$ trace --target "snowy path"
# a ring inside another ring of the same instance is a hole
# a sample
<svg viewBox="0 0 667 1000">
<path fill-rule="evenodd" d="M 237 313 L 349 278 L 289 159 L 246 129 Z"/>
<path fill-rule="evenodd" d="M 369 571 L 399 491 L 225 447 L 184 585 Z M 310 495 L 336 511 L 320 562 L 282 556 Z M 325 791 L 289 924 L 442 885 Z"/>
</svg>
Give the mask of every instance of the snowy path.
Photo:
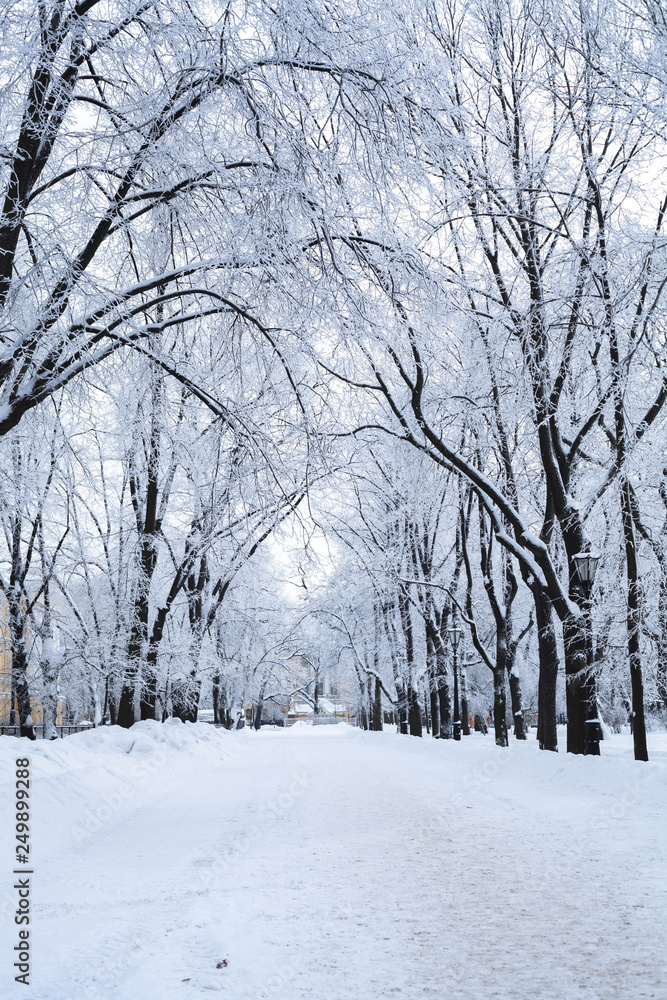
<svg viewBox="0 0 667 1000">
<path fill-rule="evenodd" d="M 595 760 L 537 753 L 533 743 L 498 752 L 489 738 L 474 736 L 459 745 L 323 727 L 298 731 L 227 734 L 160 755 L 146 739 L 144 775 L 129 779 L 123 770 L 136 754 L 94 752 L 68 739 L 71 769 L 62 771 L 64 748 L 31 747 L 38 788 L 34 800 L 35 880 L 31 993 L 11 982 L 10 941 L 2 950 L 0 997 L 30 996 L 36 1000 L 192 1000 L 217 992 L 231 1000 L 280 997 L 297 1000 L 398 998 L 584 1000 L 667 1000 L 666 759 L 643 767 L 622 755 Z M 82 834 L 103 793 L 109 798 L 98 829 Z M 114 790 L 130 780 L 133 794 L 121 802 Z M 5 921 L 2 938 L 12 938 L 12 926 Z M 3 741 L 3 774 L 10 756 Z"/>
</svg>

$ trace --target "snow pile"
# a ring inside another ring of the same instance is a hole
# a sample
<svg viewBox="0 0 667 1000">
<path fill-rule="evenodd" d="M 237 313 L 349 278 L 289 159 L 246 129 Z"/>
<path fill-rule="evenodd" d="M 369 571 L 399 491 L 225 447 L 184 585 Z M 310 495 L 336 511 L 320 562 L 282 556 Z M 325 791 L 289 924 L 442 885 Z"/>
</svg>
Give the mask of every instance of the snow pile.
<svg viewBox="0 0 667 1000">
<path fill-rule="evenodd" d="M 99 830 L 116 813 L 137 805 L 156 782 L 186 772 L 193 767 L 192 757 L 198 761 L 195 769 L 219 764 L 235 755 L 243 745 L 243 739 L 231 740 L 228 731 L 201 723 L 193 724 L 171 719 L 163 724 L 153 721 L 138 722 L 128 730 L 117 726 L 92 729 L 53 741 L 18 739 L 11 737 L 0 737 L 1 790 L 9 797 L 13 786 L 14 764 L 17 757 L 27 756 L 31 761 L 32 799 L 40 808 L 32 811 L 32 825 L 36 832 L 45 829 L 48 842 L 60 841 L 65 852 Z M 3 839 L 12 835 L 9 826 L 1 828 Z M 34 837 L 34 850 L 40 851 L 39 836 Z"/>
<path fill-rule="evenodd" d="M 87 730 L 58 741 L 53 741 L 47 745 L 62 747 L 66 752 L 75 753 L 81 750 L 88 750 L 115 753 L 134 753 L 143 754 L 155 752 L 158 747 L 164 750 L 171 749 L 192 753 L 197 751 L 202 743 L 219 746 L 221 740 L 229 737 L 229 731 L 204 723 L 182 723 L 179 719 L 171 718 L 163 723 L 150 720 L 138 722 L 128 730 L 118 726 L 102 727 Z M 42 746 L 33 740 L 33 746 Z"/>
</svg>

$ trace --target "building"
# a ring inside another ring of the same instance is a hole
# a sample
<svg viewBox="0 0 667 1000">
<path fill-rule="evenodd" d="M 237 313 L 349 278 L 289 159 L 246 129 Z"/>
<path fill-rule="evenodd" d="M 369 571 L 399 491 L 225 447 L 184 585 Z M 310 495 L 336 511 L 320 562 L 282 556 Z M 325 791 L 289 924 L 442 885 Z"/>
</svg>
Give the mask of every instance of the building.
<svg viewBox="0 0 667 1000">
<path fill-rule="evenodd" d="M 355 715 L 347 699 L 339 689 L 337 681 L 326 668 L 322 667 L 316 654 L 304 653 L 293 654 L 285 658 L 285 685 L 288 692 L 283 703 L 274 699 L 263 704 L 262 725 L 290 726 L 298 722 L 306 722 L 310 724 L 330 724 L 338 722 L 350 723 Z M 244 717 L 247 725 L 252 725 L 255 707 L 247 704 L 244 708 Z"/>
<path fill-rule="evenodd" d="M 318 710 L 317 714 L 313 705 L 296 699 L 292 699 L 288 708 L 286 725 L 291 725 L 297 722 L 308 722 L 314 724 L 330 724 L 338 722 L 351 723 L 352 716 L 348 703 L 323 697 L 317 701 Z"/>
<path fill-rule="evenodd" d="M 11 645 L 7 622 L 7 608 L 5 600 L 0 598 L 0 727 L 18 725 L 19 715 L 16 697 L 13 693 L 12 676 L 12 662 Z M 35 726 L 43 724 L 43 708 L 41 702 L 31 697 L 31 717 Z M 57 704 L 56 715 L 56 726 L 67 725 L 69 721 L 66 717 L 66 707 L 60 699 Z M 29 675 L 34 672 L 30 664 L 28 670 Z"/>
</svg>

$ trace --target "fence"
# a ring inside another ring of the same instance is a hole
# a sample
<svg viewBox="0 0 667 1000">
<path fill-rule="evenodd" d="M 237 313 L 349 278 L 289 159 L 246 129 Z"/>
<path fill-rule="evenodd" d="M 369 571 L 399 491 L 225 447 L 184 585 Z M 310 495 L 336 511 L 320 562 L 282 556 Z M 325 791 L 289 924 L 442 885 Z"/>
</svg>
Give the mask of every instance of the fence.
<svg viewBox="0 0 667 1000">
<path fill-rule="evenodd" d="M 332 725 L 347 721 L 351 725 L 357 725 L 356 717 L 351 717 L 347 720 L 342 716 L 326 716 L 310 717 L 307 721 L 307 725 Z M 55 727 L 58 738 L 62 738 L 66 736 L 93 728 L 89 725 L 59 725 Z M 20 725 L 0 725 L 0 735 L 20 737 Z M 44 739 L 44 724 L 33 725 L 34 736 L 38 739 Z M 292 726 L 297 722 L 306 720 L 285 719 L 284 724 L 285 729 Z M 220 724 L 207 719 L 202 721 L 217 728 L 225 728 Z M 262 725 L 270 726 L 272 722 L 263 722 Z"/>
<path fill-rule="evenodd" d="M 90 726 L 59 725 L 55 727 L 57 734 L 59 738 L 79 732 L 85 731 L 93 727 Z M 0 735 L 20 736 L 20 726 L 16 725 L 0 725 Z M 36 738 L 40 739 L 44 739 L 44 728 L 43 724 L 38 724 L 33 727 L 33 731 Z"/>
</svg>

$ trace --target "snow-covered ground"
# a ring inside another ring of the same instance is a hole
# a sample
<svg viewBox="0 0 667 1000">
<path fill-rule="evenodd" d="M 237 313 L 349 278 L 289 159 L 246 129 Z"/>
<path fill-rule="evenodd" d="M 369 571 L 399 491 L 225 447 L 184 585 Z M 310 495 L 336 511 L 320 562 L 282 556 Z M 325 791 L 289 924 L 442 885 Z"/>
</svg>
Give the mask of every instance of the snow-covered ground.
<svg viewBox="0 0 667 1000">
<path fill-rule="evenodd" d="M 667 737 L 651 736 L 649 765 L 633 762 L 629 736 L 606 740 L 600 760 L 539 752 L 533 741 L 499 751 L 490 737 L 472 736 L 457 744 L 355 731 L 345 726 L 234 733 L 173 722 L 83 733 L 51 744 L 0 737 L 2 799 L 11 794 L 15 757 L 28 753 L 32 761 L 32 841 L 34 853 L 31 989 L 14 983 L 13 816 L 5 809 L 0 830 L 2 858 L 0 996 L 41 1000 L 194 1000 L 216 991 L 230 1000 L 273 998 L 332 1000 L 390 998 L 588 1000 L 667 998 Z"/>
</svg>

